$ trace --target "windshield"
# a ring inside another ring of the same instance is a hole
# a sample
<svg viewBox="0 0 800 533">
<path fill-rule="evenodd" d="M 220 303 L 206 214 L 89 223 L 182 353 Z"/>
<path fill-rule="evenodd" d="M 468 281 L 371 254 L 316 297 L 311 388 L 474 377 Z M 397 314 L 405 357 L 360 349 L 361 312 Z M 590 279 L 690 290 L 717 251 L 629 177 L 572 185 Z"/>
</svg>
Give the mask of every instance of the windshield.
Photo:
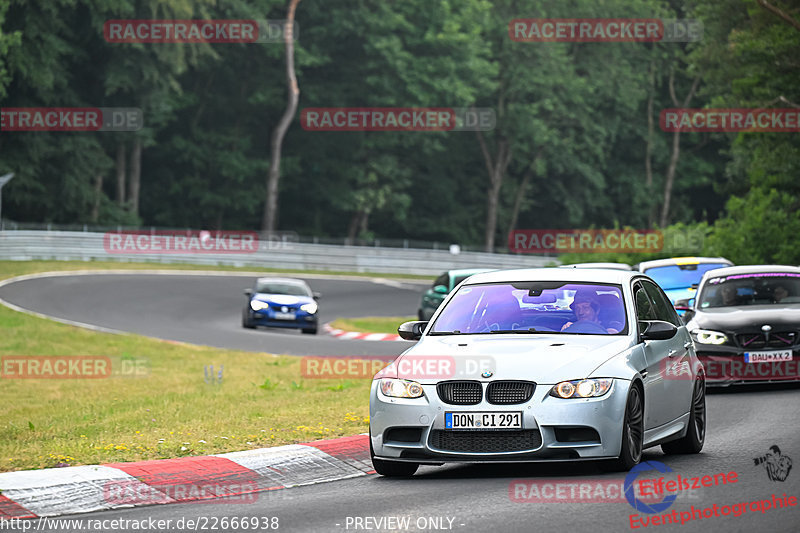
<svg viewBox="0 0 800 533">
<path fill-rule="evenodd" d="M 297 296 L 309 296 L 311 295 L 309 291 L 305 286 L 298 284 L 282 282 L 266 281 L 264 282 L 257 282 L 256 287 L 256 292 L 266 294 L 279 294 Z"/>
<path fill-rule="evenodd" d="M 513 282 L 462 286 L 449 301 L 435 322 L 430 334 L 532 333 L 547 332 L 609 335 L 627 333 L 627 319 L 620 286 L 583 283 L 553 282 Z"/>
<path fill-rule="evenodd" d="M 800 304 L 800 274 L 792 273 L 754 273 L 752 274 L 741 274 L 709 279 L 705 285 L 699 297 L 699 308 L 705 308 L 728 307 L 754 305 L 773 305 Z"/>
<path fill-rule="evenodd" d="M 729 266 L 721 263 L 701 263 L 699 264 L 671 265 L 666 266 L 649 268 L 643 272 L 653 279 L 664 290 L 687 288 L 700 282 L 704 273 L 716 269 Z"/>
</svg>

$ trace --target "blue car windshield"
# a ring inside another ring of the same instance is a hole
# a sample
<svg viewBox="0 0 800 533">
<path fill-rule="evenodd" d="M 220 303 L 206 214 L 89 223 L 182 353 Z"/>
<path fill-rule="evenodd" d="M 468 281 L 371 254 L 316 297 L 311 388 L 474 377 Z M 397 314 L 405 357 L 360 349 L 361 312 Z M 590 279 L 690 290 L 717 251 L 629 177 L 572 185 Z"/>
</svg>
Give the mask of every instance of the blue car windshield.
<svg viewBox="0 0 800 533">
<path fill-rule="evenodd" d="M 653 279 L 663 290 L 682 289 L 688 288 L 695 284 L 699 283 L 704 273 L 708 271 L 729 266 L 721 263 L 702 263 L 698 264 L 672 265 L 649 268 L 643 272 Z"/>
<path fill-rule="evenodd" d="M 304 286 L 299 284 L 276 282 L 257 282 L 256 287 L 256 292 L 264 294 L 279 294 L 297 296 L 311 296 L 310 291 Z"/>
<path fill-rule="evenodd" d="M 431 330 L 430 335 L 439 335 L 501 333 L 533 333 L 598 334 L 602 335 L 627 334 L 628 327 L 622 291 L 620 285 L 608 285 L 552 281 L 548 282 L 516 282 L 467 285 L 460 288 L 449 301 L 436 320 Z"/>
</svg>

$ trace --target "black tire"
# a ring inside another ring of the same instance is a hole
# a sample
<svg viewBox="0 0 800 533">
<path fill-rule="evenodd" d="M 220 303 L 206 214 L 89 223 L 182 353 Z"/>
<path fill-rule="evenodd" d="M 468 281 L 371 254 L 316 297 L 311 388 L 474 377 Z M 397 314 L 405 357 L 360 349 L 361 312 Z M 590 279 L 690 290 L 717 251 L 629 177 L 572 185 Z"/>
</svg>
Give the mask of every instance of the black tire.
<svg viewBox="0 0 800 533">
<path fill-rule="evenodd" d="M 413 463 L 390 461 L 376 459 L 374 453 L 370 437 L 370 455 L 373 466 L 376 472 L 380 475 L 387 477 L 409 477 L 413 475 L 419 467 L 418 463 Z"/>
<path fill-rule="evenodd" d="M 622 444 L 619 457 L 606 465 L 608 470 L 615 471 L 628 471 L 641 461 L 643 449 L 644 421 L 643 394 L 641 388 L 636 384 L 632 384 L 626 404 L 622 435 Z"/>
<path fill-rule="evenodd" d="M 318 332 L 318 328 L 316 327 L 312 328 L 307 328 L 302 329 L 302 333 L 305 334 L 317 334 Z"/>
<path fill-rule="evenodd" d="M 256 326 L 250 321 L 249 314 L 245 309 L 242 314 L 242 327 L 244 328 L 251 329 L 255 329 Z"/>
<path fill-rule="evenodd" d="M 703 449 L 706 430 L 705 377 L 701 374 L 696 381 L 693 391 L 689 423 L 685 437 L 665 443 L 661 445 L 662 451 L 666 454 L 697 454 Z"/>
</svg>

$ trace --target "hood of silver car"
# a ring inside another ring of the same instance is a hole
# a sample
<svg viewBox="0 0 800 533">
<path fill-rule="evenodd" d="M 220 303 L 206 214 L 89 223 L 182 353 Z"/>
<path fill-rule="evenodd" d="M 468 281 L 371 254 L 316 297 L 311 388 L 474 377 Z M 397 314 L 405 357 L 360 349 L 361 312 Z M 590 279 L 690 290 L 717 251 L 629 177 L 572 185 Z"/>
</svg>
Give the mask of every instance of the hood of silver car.
<svg viewBox="0 0 800 533">
<path fill-rule="evenodd" d="M 528 380 L 543 384 L 553 384 L 561 381 L 585 378 L 595 369 L 606 361 L 630 347 L 632 342 L 630 336 L 574 335 L 561 335 L 494 334 L 479 335 L 426 336 L 395 361 L 397 377 L 416 380 L 421 383 L 428 384 L 450 379 L 466 379 L 489 381 L 501 379 L 516 380 Z"/>
</svg>

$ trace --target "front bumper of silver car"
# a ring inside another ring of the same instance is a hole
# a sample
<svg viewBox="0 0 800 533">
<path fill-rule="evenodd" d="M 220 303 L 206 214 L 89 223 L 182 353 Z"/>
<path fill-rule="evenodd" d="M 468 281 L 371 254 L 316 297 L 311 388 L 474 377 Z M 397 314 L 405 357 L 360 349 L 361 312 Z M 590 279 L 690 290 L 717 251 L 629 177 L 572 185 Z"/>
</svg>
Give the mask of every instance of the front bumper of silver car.
<svg viewBox="0 0 800 533">
<path fill-rule="evenodd" d="M 381 392 L 376 379 L 372 383 L 370 409 L 370 437 L 375 456 L 382 459 L 432 464 L 451 462 L 504 462 L 585 460 L 615 458 L 620 453 L 624 413 L 630 381 L 615 379 L 611 390 L 602 397 L 565 399 L 549 396 L 553 384 L 537 384 L 532 396 L 525 403 L 500 405 L 487 402 L 486 389 L 489 381 L 482 382 L 483 392 L 480 403 L 469 405 L 454 405 L 443 402 L 438 393 L 436 384 L 423 384 L 424 396 L 412 399 L 388 397 Z M 446 412 L 466 413 L 485 412 L 522 412 L 522 429 L 453 430 L 444 428 Z"/>
</svg>

